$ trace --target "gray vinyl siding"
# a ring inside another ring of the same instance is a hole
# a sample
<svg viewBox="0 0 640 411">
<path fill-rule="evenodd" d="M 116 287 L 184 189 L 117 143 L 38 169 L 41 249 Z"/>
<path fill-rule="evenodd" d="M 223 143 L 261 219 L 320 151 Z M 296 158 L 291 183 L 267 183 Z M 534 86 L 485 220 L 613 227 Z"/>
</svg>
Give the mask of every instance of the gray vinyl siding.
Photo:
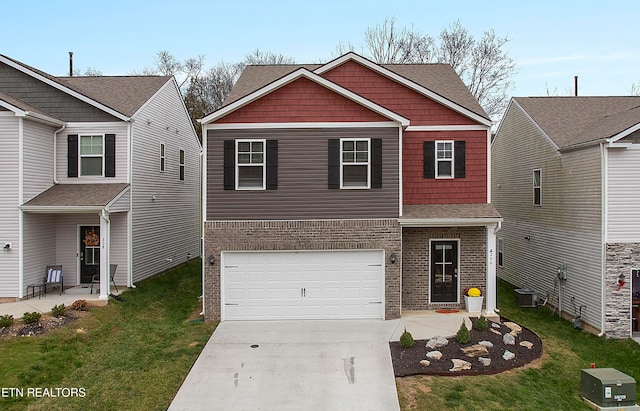
<svg viewBox="0 0 640 411">
<path fill-rule="evenodd" d="M 637 209 L 640 202 L 640 144 L 634 144 L 632 148 L 624 149 L 608 149 L 608 164 L 607 183 L 608 187 L 607 206 L 607 243 L 625 243 L 640 242 L 640 214 Z"/>
<path fill-rule="evenodd" d="M 70 122 L 93 121 L 113 121 L 117 120 L 116 118 L 53 87 L 15 69 L 5 64 L 0 63 L 0 89 L 31 105 L 40 109 L 58 119 Z"/>
<path fill-rule="evenodd" d="M 30 121 L 24 121 L 23 156 L 23 197 L 21 202 L 24 203 L 49 188 L 53 185 L 53 134 L 55 130 L 53 127 Z"/>
<path fill-rule="evenodd" d="M 84 125 L 76 125 L 73 127 L 68 127 L 58 134 L 56 143 L 57 149 L 57 168 L 56 172 L 58 181 L 62 184 L 86 183 L 124 183 L 129 182 L 128 175 L 128 155 L 129 151 L 128 130 L 127 123 L 123 122 L 113 122 L 101 124 L 92 123 Z M 67 136 L 72 134 L 81 135 L 93 135 L 116 134 L 116 177 L 85 176 L 79 175 L 77 177 L 69 178 L 67 172 L 67 157 L 68 151 Z"/>
<path fill-rule="evenodd" d="M 189 253 L 193 259 L 200 255 L 200 145 L 175 84 L 170 80 L 136 116 L 133 124 L 132 227 L 133 246 L 132 253 L 134 282 L 156 274 L 187 260 Z M 185 181 L 179 181 L 179 150 L 185 150 Z M 160 171 L 160 143 L 165 143 L 165 172 Z"/>
<path fill-rule="evenodd" d="M 24 257 L 23 269 L 24 275 L 23 292 L 26 294 L 28 284 L 41 283 L 45 277 L 47 265 L 51 265 L 62 264 L 57 258 L 56 251 L 58 244 L 56 236 L 56 215 L 34 214 L 25 213 L 23 219 L 23 241 L 24 249 L 29 251 Z M 63 264 L 63 274 L 65 286 L 69 285 L 73 283 L 73 270 L 69 271 L 72 267 Z"/>
<path fill-rule="evenodd" d="M 18 206 L 19 202 L 19 180 L 18 176 L 19 168 L 18 146 L 19 120 L 13 114 L 7 115 L 2 112 L 0 116 L 0 233 L 0 247 L 3 247 L 5 242 L 12 242 L 13 249 L 9 252 L 0 251 L 0 297 L 17 297 L 19 284 L 18 274 L 19 270 L 19 228 L 18 224 L 19 218 Z"/>
<path fill-rule="evenodd" d="M 371 128 L 295 129 L 241 130 L 209 130 L 207 136 L 207 220 L 286 219 L 378 218 L 396 218 L 399 214 L 399 168 L 398 129 L 393 127 Z M 278 190 L 244 191 L 223 189 L 223 141 L 243 138 L 270 139 L 278 140 Z M 381 138 L 383 154 L 383 176 L 381 189 L 328 189 L 328 140 L 340 138 Z"/>
<path fill-rule="evenodd" d="M 580 305 L 588 306 L 583 313 L 585 322 L 601 330 L 602 284 L 602 269 L 600 155 L 598 147 L 560 153 L 522 111 L 516 104 L 512 104 L 503 121 L 492 147 L 492 202 L 504 218 L 502 228 L 497 235 L 504 238 L 504 256 L 503 267 L 498 267 L 497 273 L 499 277 L 519 287 L 533 288 L 543 300 L 549 295 L 549 304 L 558 305 L 558 286 L 556 280 L 556 270 L 563 262 L 567 262 L 568 278 L 563 284 L 562 297 L 562 310 L 572 316 Z M 538 168 L 542 170 L 542 207 L 533 206 L 532 171 Z"/>
</svg>

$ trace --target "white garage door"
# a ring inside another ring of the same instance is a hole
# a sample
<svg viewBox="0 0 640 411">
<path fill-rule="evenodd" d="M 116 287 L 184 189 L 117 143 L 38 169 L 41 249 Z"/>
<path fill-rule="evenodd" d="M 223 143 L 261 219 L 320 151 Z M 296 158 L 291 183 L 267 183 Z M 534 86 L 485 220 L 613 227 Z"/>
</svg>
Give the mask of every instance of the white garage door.
<svg viewBox="0 0 640 411">
<path fill-rule="evenodd" d="M 319 252 L 222 252 L 222 319 L 227 320 L 325 319 L 384 318 L 384 251 L 323 251 Z"/>
</svg>

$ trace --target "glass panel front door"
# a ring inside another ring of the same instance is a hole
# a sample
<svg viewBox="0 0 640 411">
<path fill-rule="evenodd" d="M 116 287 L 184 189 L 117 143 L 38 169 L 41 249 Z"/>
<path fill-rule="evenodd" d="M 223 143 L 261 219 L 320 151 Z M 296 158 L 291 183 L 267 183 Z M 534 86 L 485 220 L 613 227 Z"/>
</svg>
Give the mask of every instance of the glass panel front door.
<svg viewBox="0 0 640 411">
<path fill-rule="evenodd" d="M 93 275 L 99 275 L 100 269 L 100 226 L 80 226 L 80 279 L 81 283 L 91 283 Z"/>
<path fill-rule="evenodd" d="M 431 302 L 457 302 L 458 262 L 458 241 L 432 241 L 431 246 Z"/>
</svg>

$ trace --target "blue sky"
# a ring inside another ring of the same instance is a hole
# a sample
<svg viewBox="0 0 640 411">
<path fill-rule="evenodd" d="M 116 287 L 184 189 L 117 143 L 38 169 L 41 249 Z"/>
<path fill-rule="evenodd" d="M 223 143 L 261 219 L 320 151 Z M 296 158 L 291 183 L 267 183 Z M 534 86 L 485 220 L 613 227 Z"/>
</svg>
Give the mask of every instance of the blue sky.
<svg viewBox="0 0 640 411">
<path fill-rule="evenodd" d="M 525 2 L 433 1 L 373 0 L 308 2 L 277 0 L 248 1 L 188 0 L 120 1 L 48 1 L 34 0 L 29 2 L 9 1 L 2 4 L 1 53 L 54 75 L 66 75 L 68 71 L 68 51 L 74 51 L 74 66 L 83 70 L 89 67 L 100 70 L 104 75 L 125 75 L 152 66 L 157 51 L 167 50 L 181 60 L 203 54 L 209 67 L 221 61 L 237 62 L 256 49 L 292 56 L 299 63 L 313 63 L 330 58 L 339 42 L 362 46 L 366 28 L 382 23 L 386 17 L 395 17 L 397 26 L 411 26 L 424 33 L 434 36 L 457 19 L 478 39 L 486 29 L 494 29 L 497 35 L 510 38 L 505 50 L 518 64 L 519 71 L 515 78 L 514 96 L 545 95 L 549 92 L 565 95 L 573 92 L 574 76 L 579 76 L 579 95 L 628 95 L 632 84 L 640 82 L 640 1 L 576 1 L 566 0 Z"/>
</svg>

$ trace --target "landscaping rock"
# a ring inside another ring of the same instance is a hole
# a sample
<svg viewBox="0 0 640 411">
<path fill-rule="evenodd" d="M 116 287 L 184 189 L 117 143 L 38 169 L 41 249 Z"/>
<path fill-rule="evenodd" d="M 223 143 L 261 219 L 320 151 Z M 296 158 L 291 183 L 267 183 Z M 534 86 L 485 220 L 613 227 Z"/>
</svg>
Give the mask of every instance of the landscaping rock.
<svg viewBox="0 0 640 411">
<path fill-rule="evenodd" d="M 492 328 L 493 329 L 490 329 L 491 332 L 497 335 L 502 335 L 502 333 L 501 332 L 497 330 Z"/>
<path fill-rule="evenodd" d="M 529 350 L 533 347 L 533 343 L 532 343 L 528 341 L 523 341 L 518 345 L 528 348 Z"/>
<path fill-rule="evenodd" d="M 424 366 L 428 366 L 430 365 L 430 361 L 428 360 L 422 360 L 421 359 L 420 364 Z"/>
<path fill-rule="evenodd" d="M 485 341 L 481 341 L 477 344 L 484 346 L 488 348 L 491 348 L 495 345 L 489 341 L 483 340 Z"/>
<path fill-rule="evenodd" d="M 491 360 L 490 358 L 480 357 L 478 359 L 484 367 L 485 366 L 489 366 L 491 364 Z"/>
<path fill-rule="evenodd" d="M 447 338 L 437 336 L 430 339 L 427 343 L 425 347 L 432 350 L 436 348 L 439 348 L 447 345 L 449 342 Z"/>
<path fill-rule="evenodd" d="M 514 359 L 516 357 L 515 354 L 507 350 L 503 355 L 503 359 L 508 361 Z"/>
<path fill-rule="evenodd" d="M 442 359 L 442 353 L 439 351 L 431 351 L 426 354 L 426 356 L 427 358 L 433 360 L 439 360 L 441 357 Z"/>
<path fill-rule="evenodd" d="M 483 355 L 487 355 L 488 353 L 487 347 L 483 345 L 478 344 L 467 347 L 465 347 L 461 348 L 461 350 L 466 356 L 474 358 Z"/>
<path fill-rule="evenodd" d="M 513 322 L 506 322 L 503 324 L 511 330 L 510 334 L 514 336 L 514 337 L 518 335 L 522 332 L 522 327 L 517 324 Z"/>
<path fill-rule="evenodd" d="M 506 345 L 515 345 L 515 337 L 511 334 L 504 334 L 503 337 L 503 343 Z"/>
<path fill-rule="evenodd" d="M 491 322 L 491 327 L 496 329 L 500 329 L 501 327 L 501 325 L 497 323 Z"/>
<path fill-rule="evenodd" d="M 452 359 L 453 367 L 448 371 L 453 372 L 457 372 L 465 370 L 470 370 L 471 368 L 471 363 L 468 362 L 463 360 L 457 359 Z"/>
</svg>

